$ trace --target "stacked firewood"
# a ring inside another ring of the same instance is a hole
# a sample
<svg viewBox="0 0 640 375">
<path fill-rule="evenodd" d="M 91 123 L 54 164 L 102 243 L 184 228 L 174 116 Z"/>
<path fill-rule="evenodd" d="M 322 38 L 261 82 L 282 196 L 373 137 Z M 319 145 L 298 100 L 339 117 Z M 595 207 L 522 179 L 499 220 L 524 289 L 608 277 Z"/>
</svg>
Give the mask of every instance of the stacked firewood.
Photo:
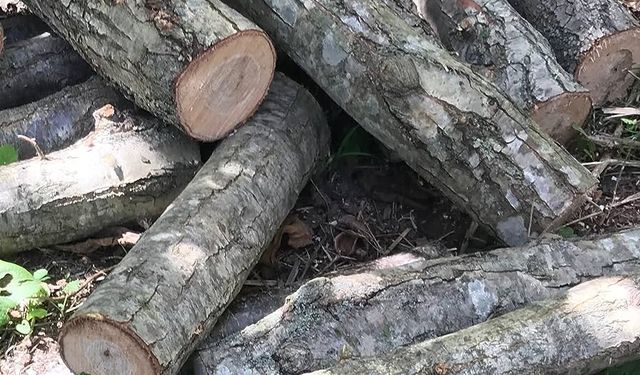
<svg viewBox="0 0 640 375">
<path fill-rule="evenodd" d="M 590 373 L 637 356 L 640 340 L 640 233 L 636 230 L 574 242 L 533 240 L 560 227 L 588 198 L 598 180 L 561 146 L 570 143 L 594 106 L 624 97 L 633 81 L 632 67 L 640 62 L 640 25 L 617 0 L 534 1 L 502 0 L 313 0 L 73 1 L 25 0 L 29 10 L 47 24 L 23 14 L 4 19 L 0 61 L 0 145 L 9 144 L 18 150 L 20 161 L 0 167 L 0 255 L 82 239 L 104 228 L 139 219 L 158 218 L 106 280 L 91 295 L 61 330 L 60 343 L 65 363 L 77 374 L 176 374 L 193 352 L 196 374 L 290 374 L 308 372 L 369 374 Z M 514 247 L 479 255 L 431 260 L 416 254 L 400 254 L 343 274 L 311 280 L 297 289 L 233 302 L 249 273 L 278 230 L 313 171 L 328 154 L 329 130 L 320 105 L 301 85 L 275 71 L 276 49 L 291 58 L 339 105 L 363 127 L 504 244 Z M 197 141 L 218 142 L 211 157 L 202 165 Z M 247 317 L 233 327 L 234 315 Z"/>
</svg>

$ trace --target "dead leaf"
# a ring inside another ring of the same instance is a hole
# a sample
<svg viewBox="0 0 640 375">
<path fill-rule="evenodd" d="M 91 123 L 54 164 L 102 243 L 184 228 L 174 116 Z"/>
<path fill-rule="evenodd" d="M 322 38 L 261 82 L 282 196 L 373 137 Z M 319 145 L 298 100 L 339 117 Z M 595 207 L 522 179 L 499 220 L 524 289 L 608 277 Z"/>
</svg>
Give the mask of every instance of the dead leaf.
<svg viewBox="0 0 640 375">
<path fill-rule="evenodd" d="M 633 116 L 640 116 L 640 108 L 628 107 L 611 107 L 609 108 L 604 108 L 602 113 L 610 115 L 605 119 L 611 119 L 620 117 Z"/>
<path fill-rule="evenodd" d="M 260 259 L 260 263 L 265 265 L 272 266 L 277 263 L 277 253 L 281 246 L 283 236 L 286 234 L 288 238 L 287 244 L 296 249 L 311 245 L 313 242 L 313 232 L 304 222 L 294 215 L 289 215 L 285 220 Z"/>
<path fill-rule="evenodd" d="M 345 256 L 349 256 L 355 252 L 357 243 L 359 237 L 356 236 L 349 232 L 343 232 L 339 234 L 334 238 L 334 246 L 338 254 Z"/>
<path fill-rule="evenodd" d="M 337 220 L 338 224 L 340 224 L 358 233 L 363 236 L 369 236 L 369 230 L 367 226 L 358 220 L 355 216 L 351 215 L 344 215 Z"/>
</svg>

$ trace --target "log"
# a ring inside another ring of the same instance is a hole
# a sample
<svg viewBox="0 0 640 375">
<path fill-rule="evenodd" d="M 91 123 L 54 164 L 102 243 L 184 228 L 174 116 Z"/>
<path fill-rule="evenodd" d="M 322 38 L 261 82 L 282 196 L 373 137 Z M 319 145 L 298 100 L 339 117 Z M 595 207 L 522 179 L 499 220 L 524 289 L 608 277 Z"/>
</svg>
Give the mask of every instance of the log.
<svg viewBox="0 0 640 375">
<path fill-rule="evenodd" d="M 72 48 L 67 42 L 48 33 L 37 36 L 8 46 L 0 60 L 0 109 L 14 107 L 41 99 L 58 91 L 67 86 L 76 84 L 86 80 L 93 74 L 92 70 Z"/>
<path fill-rule="evenodd" d="M 629 72 L 633 65 L 640 63 L 640 24 L 626 7 L 616 0 L 509 0 L 513 7 L 539 30 L 549 41 L 554 50 L 559 63 L 590 91 L 593 104 L 599 106 L 617 99 L 626 98 L 628 91 L 635 79 Z"/>
<path fill-rule="evenodd" d="M 347 360 L 329 369 L 311 373 L 315 375 L 345 374 L 362 375 L 422 374 L 427 375 L 518 374 L 527 375 L 550 374 L 592 374 L 631 360 L 640 359 L 640 273 L 625 277 L 608 277 L 589 281 L 570 289 L 565 295 L 518 310 L 498 318 L 455 333 L 402 348 L 392 352 L 374 357 Z"/>
<path fill-rule="evenodd" d="M 305 89 L 280 75 L 274 82 L 269 95 L 258 111 L 245 126 L 220 143 L 199 173 L 167 210 L 148 230 L 112 273 L 107 277 L 64 326 L 60 336 L 61 351 L 66 364 L 76 373 L 85 372 L 94 375 L 117 374 L 175 374 L 192 351 L 211 330 L 217 319 L 239 291 L 250 270 L 257 262 L 292 207 L 316 163 L 328 153 L 328 128 L 320 107 Z"/>
<path fill-rule="evenodd" d="M 33 15 L 27 14 L 18 15 L 3 19 L 0 19 L 0 24 L 4 30 L 5 38 L 5 46 L 11 45 L 20 41 L 34 37 L 51 31 L 49 27 L 40 19 Z"/>
<path fill-rule="evenodd" d="M 345 357 L 376 356 L 402 346 L 451 333 L 485 321 L 491 317 L 509 312 L 535 301 L 551 298 L 584 281 L 604 276 L 629 274 L 640 271 L 640 229 L 588 240 L 544 242 L 523 247 L 494 250 L 482 255 L 473 255 L 435 260 L 416 259 L 394 268 L 311 280 L 290 296 L 282 307 L 258 322 L 223 340 L 207 340 L 194 355 L 194 366 L 197 375 L 254 373 L 259 374 L 295 374 L 330 367 Z"/>
<path fill-rule="evenodd" d="M 0 257 L 26 250 L 83 239 L 102 229 L 142 219 L 152 219 L 160 215 L 198 170 L 200 156 L 197 144 L 172 128 L 168 128 L 151 117 L 123 113 L 108 105 L 95 112 L 95 132 L 66 149 L 48 154 L 45 159 L 34 159 L 13 163 L 0 167 Z"/>
<path fill-rule="evenodd" d="M 573 127 L 581 127 L 590 113 L 591 103 L 588 91 L 574 80 L 557 62 L 548 41 L 513 9 L 506 0 L 479 0 L 471 1 L 449 0 L 417 0 L 414 5 L 413 0 L 403 0 L 403 5 L 407 6 L 434 26 L 441 41 L 461 58 L 503 90 L 516 105 L 531 115 L 541 128 L 559 142 L 568 143 L 578 134 Z"/>
<path fill-rule="evenodd" d="M 279 46 L 298 64 L 340 105 L 360 124 L 479 223 L 509 245 L 524 244 L 529 236 L 557 226 L 583 201 L 585 193 L 595 187 L 595 180 L 577 161 L 543 132 L 488 81 L 448 54 L 431 32 L 429 27 L 410 12 L 399 8 L 394 0 L 311 0 L 302 4 L 291 0 L 282 6 L 267 0 L 243 0 L 232 2 L 265 29 Z"/>
<path fill-rule="evenodd" d="M 23 135 L 33 139 L 45 154 L 64 148 L 90 133 L 95 127 L 93 112 L 109 104 L 121 109 L 130 106 L 127 101 L 106 85 L 97 77 L 93 77 L 85 82 L 64 88 L 60 91 L 42 99 L 22 106 L 0 111 L 0 145 L 11 144 L 16 148 L 20 161 L 37 155 L 32 145 L 21 140 L 16 136 Z"/>
<path fill-rule="evenodd" d="M 256 26 L 218 0 L 195 0 L 186 2 L 178 0 L 97 2 L 93 0 L 66 2 L 43 0 L 26 0 L 28 8 L 42 18 L 80 53 L 100 75 L 107 78 L 134 100 L 136 104 L 168 122 L 178 126 L 190 136 L 200 140 L 210 141 L 222 138 L 253 114 L 267 92 L 275 69 L 275 53 L 269 37 Z"/>
</svg>

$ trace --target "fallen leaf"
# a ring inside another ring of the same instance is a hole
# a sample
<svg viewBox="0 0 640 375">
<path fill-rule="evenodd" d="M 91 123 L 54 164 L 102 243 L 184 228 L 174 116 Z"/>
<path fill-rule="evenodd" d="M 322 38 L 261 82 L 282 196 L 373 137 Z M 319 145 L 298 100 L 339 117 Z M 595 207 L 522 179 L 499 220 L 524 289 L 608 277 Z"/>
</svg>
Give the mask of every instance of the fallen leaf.
<svg viewBox="0 0 640 375">
<path fill-rule="evenodd" d="M 349 256 L 355 252 L 358 239 L 358 237 L 349 232 L 343 232 L 339 234 L 334 238 L 334 246 L 338 254 L 345 256 Z"/>
<path fill-rule="evenodd" d="M 306 223 L 301 220 L 297 217 L 293 217 L 290 223 L 283 227 L 283 234 L 287 234 L 288 238 L 288 245 L 293 248 L 298 249 L 313 244 L 313 232 Z"/>
<path fill-rule="evenodd" d="M 338 224 L 340 224 L 366 237 L 369 235 L 369 230 L 367 226 L 358 220 L 355 216 L 351 215 L 344 215 L 337 220 Z"/>
</svg>

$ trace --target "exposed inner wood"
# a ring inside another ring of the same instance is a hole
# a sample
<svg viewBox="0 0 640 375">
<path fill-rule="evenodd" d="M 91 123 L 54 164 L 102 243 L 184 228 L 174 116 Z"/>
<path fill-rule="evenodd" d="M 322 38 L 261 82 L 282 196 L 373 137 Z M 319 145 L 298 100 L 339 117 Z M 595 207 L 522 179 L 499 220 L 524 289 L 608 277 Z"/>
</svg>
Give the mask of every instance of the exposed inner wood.
<svg viewBox="0 0 640 375">
<path fill-rule="evenodd" d="M 221 41 L 191 63 L 178 79 L 176 87 L 176 100 L 180 121 L 191 136 L 204 140 L 214 140 L 222 138 L 253 113 L 264 98 L 272 80 L 275 67 L 275 52 L 269 39 L 263 32 L 256 30 L 246 30 Z"/>
<path fill-rule="evenodd" d="M 532 118 L 539 124 L 541 128 L 555 139 L 562 143 L 570 141 L 577 132 L 569 130 L 573 127 L 581 127 L 588 117 L 591 110 L 592 103 L 588 92 L 568 92 L 559 95 L 543 103 L 536 104 L 531 112 Z"/>
<path fill-rule="evenodd" d="M 640 63 L 640 28 L 634 28 L 600 39 L 582 58 L 576 71 L 576 79 L 591 91 L 594 103 L 604 103 L 608 101 L 626 97 L 628 90 L 636 78 L 628 72 L 633 65 Z"/>
<path fill-rule="evenodd" d="M 66 325 L 60 340 L 61 349 L 65 354 L 64 359 L 67 366 L 72 369 L 77 368 L 85 369 L 91 374 L 100 374 L 105 373 L 104 369 L 116 369 L 115 373 L 119 374 L 154 375 L 159 364 L 153 362 L 155 359 L 137 337 L 132 332 L 128 332 L 124 326 L 96 314 L 92 316 L 83 316 L 74 319 Z"/>
</svg>

